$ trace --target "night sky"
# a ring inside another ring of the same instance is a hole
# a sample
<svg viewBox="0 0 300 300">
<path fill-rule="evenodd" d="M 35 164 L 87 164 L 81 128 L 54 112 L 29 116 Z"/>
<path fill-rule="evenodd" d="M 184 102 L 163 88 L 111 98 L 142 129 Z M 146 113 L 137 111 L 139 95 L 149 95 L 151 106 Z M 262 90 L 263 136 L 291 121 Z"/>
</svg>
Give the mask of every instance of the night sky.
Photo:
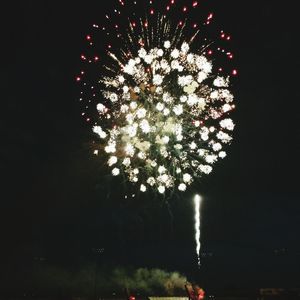
<svg viewBox="0 0 300 300">
<path fill-rule="evenodd" d="M 90 126 L 80 117 L 79 92 L 75 79 L 80 67 L 80 56 L 89 25 L 103 17 L 103 12 L 110 4 L 94 1 L 62 3 L 58 1 L 28 1 L 12 1 L 8 6 L 1 37 L 3 50 L 0 73 L 1 79 L 1 202 L 1 274 L 24 274 L 36 257 L 44 257 L 48 263 L 69 268 L 94 259 L 92 248 L 105 248 L 100 263 L 153 267 L 179 271 L 209 286 L 273 286 L 300 287 L 300 250 L 299 153 L 299 53 L 299 26 L 294 1 L 260 1 L 208 0 L 219 24 L 232 35 L 239 77 L 235 80 L 234 91 L 236 102 L 234 141 L 228 151 L 228 157 L 218 164 L 214 172 L 195 188 L 205 197 L 202 212 L 202 268 L 197 271 L 194 238 L 192 196 L 188 194 L 181 198 L 174 198 L 168 206 L 161 201 L 148 198 L 126 201 L 120 198 L 112 182 L 103 176 L 103 170 L 91 152 L 92 136 Z"/>
</svg>

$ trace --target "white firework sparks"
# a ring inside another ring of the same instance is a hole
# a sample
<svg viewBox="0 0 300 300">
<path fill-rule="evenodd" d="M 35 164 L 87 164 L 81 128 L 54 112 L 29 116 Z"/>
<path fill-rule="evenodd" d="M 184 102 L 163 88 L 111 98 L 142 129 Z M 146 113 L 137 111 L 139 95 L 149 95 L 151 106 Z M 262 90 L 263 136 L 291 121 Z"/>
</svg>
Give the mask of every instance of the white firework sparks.
<svg viewBox="0 0 300 300">
<path fill-rule="evenodd" d="M 224 85 L 229 79 L 212 74 L 212 63 L 202 54 L 189 53 L 189 43 L 183 42 L 179 50 L 175 48 L 154 48 L 147 50 L 142 47 L 138 50 L 137 56 L 128 60 L 114 76 L 102 79 L 106 88 L 101 92 L 113 109 L 106 112 L 102 105 L 97 105 L 100 109 L 99 114 L 103 121 L 107 121 L 107 113 L 114 124 L 113 128 L 107 127 L 106 131 L 99 126 L 95 126 L 94 130 L 102 139 L 106 140 L 105 152 L 113 155 L 108 158 L 108 165 L 113 167 L 113 175 L 118 176 L 122 171 L 131 183 L 139 183 L 139 191 L 144 192 L 149 188 L 155 188 L 159 193 L 163 193 L 168 189 L 175 189 L 179 191 L 185 191 L 187 186 L 193 183 L 194 178 L 210 172 L 214 163 L 220 158 L 225 158 L 222 143 L 226 143 L 231 139 L 230 135 L 234 127 L 234 123 L 227 115 L 231 108 L 232 96 L 229 90 L 224 91 Z M 161 164 L 164 169 L 163 173 L 158 169 Z M 163 45 L 169 45 L 170 41 L 164 41 Z M 224 102 L 228 107 L 224 114 Z M 140 171 L 133 175 L 133 170 Z M 222 94 L 218 87 L 222 86 Z M 177 173 L 178 168 L 183 172 Z M 128 160 L 127 165 L 122 162 Z M 199 85 L 199 76 L 202 77 Z M 155 178 L 149 182 L 149 178 Z"/>
<path fill-rule="evenodd" d="M 119 48 L 114 49 L 107 44 L 108 61 L 103 66 L 107 72 L 98 82 L 103 99 L 95 104 L 98 114 L 93 130 L 99 137 L 99 147 L 97 153 L 104 152 L 112 176 L 123 176 L 141 192 L 145 192 L 150 189 L 162 194 L 168 191 L 184 192 L 197 178 L 211 173 L 216 162 L 226 157 L 225 146 L 231 142 L 235 124 L 229 116 L 235 107 L 230 89 L 230 75 L 222 74 L 220 66 L 211 57 L 212 51 L 207 49 L 210 43 L 204 38 L 204 44 L 193 45 L 200 30 L 193 24 L 193 32 L 184 31 L 187 23 L 181 21 L 175 25 L 169 17 L 158 13 L 157 19 L 140 18 L 139 22 L 129 20 L 129 26 L 123 33 L 119 32 L 120 28 L 116 24 L 117 39 L 123 41 Z M 96 99 L 95 87 L 91 86 L 92 97 Z M 92 36 L 88 35 L 86 40 L 93 46 Z M 228 40 L 228 36 L 221 30 L 221 38 Z M 213 14 L 208 15 L 205 25 L 209 24 Z M 196 9 L 199 3 L 193 2 L 192 9 Z M 225 52 L 229 59 L 232 55 L 231 52 Z M 82 60 L 87 61 L 86 56 L 82 55 Z M 152 7 L 149 14 L 155 14 Z M 107 15 L 105 19 L 109 20 L 111 16 Z M 101 28 L 106 33 L 106 26 Z M 120 1 L 121 7 L 126 4 Z M 107 36 L 113 33 L 107 31 Z M 81 76 L 76 80 L 81 82 Z M 98 62 L 98 55 L 94 59 Z M 82 71 L 82 76 L 86 73 Z"/>
</svg>

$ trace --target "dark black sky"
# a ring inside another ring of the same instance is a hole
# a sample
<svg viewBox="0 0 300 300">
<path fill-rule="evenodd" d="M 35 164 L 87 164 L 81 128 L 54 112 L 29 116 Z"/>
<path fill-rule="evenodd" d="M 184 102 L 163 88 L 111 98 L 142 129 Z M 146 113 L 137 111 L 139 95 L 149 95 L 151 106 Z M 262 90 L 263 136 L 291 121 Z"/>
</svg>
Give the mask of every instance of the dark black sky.
<svg viewBox="0 0 300 300">
<path fill-rule="evenodd" d="M 1 166 L 2 174 L 1 209 L 1 232 L 2 263 L 8 266 L 31 261 L 34 256 L 42 255 L 55 264 L 73 264 L 90 257 L 92 247 L 105 247 L 105 260 L 138 265 L 176 269 L 196 277 L 200 274 L 208 284 L 256 285 L 299 286 L 300 268 L 300 246 L 299 158 L 299 94 L 298 19 L 294 1 L 256 1 L 215 0 L 210 3 L 218 21 L 232 35 L 239 75 L 234 87 L 237 109 L 235 120 L 237 124 L 234 142 L 229 150 L 229 155 L 203 183 L 198 190 L 206 196 L 203 208 L 202 238 L 203 252 L 214 254 L 209 258 L 203 258 L 203 267 L 201 273 L 196 273 L 194 249 L 191 199 L 174 199 L 171 203 L 172 219 L 166 206 L 156 201 L 124 202 L 114 196 L 106 200 L 108 183 L 104 183 L 100 169 L 90 151 L 90 128 L 81 120 L 77 87 L 74 79 L 80 67 L 79 57 L 84 46 L 84 37 L 91 23 L 102 18 L 102 11 L 110 5 L 97 1 L 87 1 L 80 3 L 62 3 L 58 1 L 14 1 L 9 5 L 2 29 L 1 44 L 5 52 L 1 58 Z"/>
</svg>

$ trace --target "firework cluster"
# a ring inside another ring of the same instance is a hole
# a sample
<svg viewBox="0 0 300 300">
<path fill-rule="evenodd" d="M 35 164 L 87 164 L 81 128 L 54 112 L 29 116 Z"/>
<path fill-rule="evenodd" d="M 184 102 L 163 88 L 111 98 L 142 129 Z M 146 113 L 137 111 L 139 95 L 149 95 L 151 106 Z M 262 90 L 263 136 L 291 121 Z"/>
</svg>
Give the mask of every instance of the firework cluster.
<svg viewBox="0 0 300 300">
<path fill-rule="evenodd" d="M 189 43 L 183 42 L 178 48 L 167 40 L 162 43 L 162 48 L 146 49 L 142 47 L 137 51 L 136 57 L 132 57 L 124 64 L 120 63 L 119 72 L 111 77 L 106 77 L 101 80 L 105 87 L 102 92 L 104 97 L 108 100 L 106 105 L 99 103 L 97 107 L 103 126 L 97 125 L 92 128 L 104 142 L 104 150 L 108 156 L 107 163 L 111 170 L 112 175 L 117 176 L 123 173 L 129 181 L 138 185 L 141 192 L 145 192 L 149 188 L 157 189 L 158 193 L 163 193 L 168 189 L 176 189 L 180 191 L 185 191 L 195 178 L 211 172 L 218 159 L 226 156 L 223 146 L 231 141 L 231 133 L 234 128 L 234 122 L 227 116 L 233 108 L 233 97 L 228 88 L 230 79 L 213 74 L 213 65 L 204 55 L 191 53 Z M 116 55 L 110 54 L 116 60 Z M 105 126 L 110 123 L 110 127 Z"/>
<path fill-rule="evenodd" d="M 97 138 L 94 144 L 94 153 L 103 157 L 112 175 L 122 177 L 123 181 L 128 181 L 142 192 L 153 190 L 163 194 L 168 191 L 185 191 L 197 178 L 212 172 L 215 163 L 226 156 L 226 146 L 231 142 L 234 125 L 230 115 L 235 106 L 230 84 L 231 76 L 237 76 L 237 70 L 230 66 L 233 59 L 233 52 L 227 49 L 227 44 L 232 38 L 222 30 L 210 36 L 208 28 L 213 20 L 213 13 L 203 11 L 204 23 L 198 23 L 200 15 L 194 13 L 199 7 L 198 2 L 186 0 L 184 4 L 173 0 L 167 0 L 161 4 L 151 1 L 119 0 L 112 12 L 106 14 L 102 25 L 93 24 L 91 33 L 85 36 L 89 48 L 81 56 L 84 66 L 76 78 L 81 87 L 80 98 L 82 105 L 82 117 L 92 126 Z"/>
</svg>

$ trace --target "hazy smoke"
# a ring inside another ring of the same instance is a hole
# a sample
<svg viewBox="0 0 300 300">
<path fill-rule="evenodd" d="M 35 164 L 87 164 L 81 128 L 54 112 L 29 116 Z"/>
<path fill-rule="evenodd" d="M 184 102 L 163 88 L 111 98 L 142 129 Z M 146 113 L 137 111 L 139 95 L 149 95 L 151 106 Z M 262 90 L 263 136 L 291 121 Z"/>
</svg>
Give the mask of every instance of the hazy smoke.
<svg viewBox="0 0 300 300">
<path fill-rule="evenodd" d="M 118 289 L 125 288 L 129 291 L 133 293 L 139 293 L 149 295 L 161 294 L 168 295 L 172 295 L 184 292 L 184 286 L 187 281 L 186 277 L 181 275 L 177 272 L 167 272 L 163 270 L 157 269 L 152 269 L 140 268 L 133 271 L 129 271 L 121 268 L 122 269 L 115 269 L 112 273 L 112 280 L 115 284 Z"/>
<path fill-rule="evenodd" d="M 82 267 L 75 270 L 70 270 L 63 268 L 44 264 L 32 270 L 25 276 L 21 276 L 19 281 L 14 274 L 14 280 L 7 278 L 6 291 L 15 291 L 19 290 L 22 291 L 31 292 L 35 294 L 52 295 L 63 294 L 61 295 L 92 296 L 96 294 L 100 297 L 115 297 L 125 299 L 128 295 L 143 296 L 162 296 L 185 295 L 185 285 L 187 281 L 186 277 L 176 272 L 168 272 L 160 269 L 134 268 L 109 268 L 108 266 L 101 268 L 91 264 Z M 13 286 L 8 285 L 10 281 L 13 282 Z"/>
</svg>

